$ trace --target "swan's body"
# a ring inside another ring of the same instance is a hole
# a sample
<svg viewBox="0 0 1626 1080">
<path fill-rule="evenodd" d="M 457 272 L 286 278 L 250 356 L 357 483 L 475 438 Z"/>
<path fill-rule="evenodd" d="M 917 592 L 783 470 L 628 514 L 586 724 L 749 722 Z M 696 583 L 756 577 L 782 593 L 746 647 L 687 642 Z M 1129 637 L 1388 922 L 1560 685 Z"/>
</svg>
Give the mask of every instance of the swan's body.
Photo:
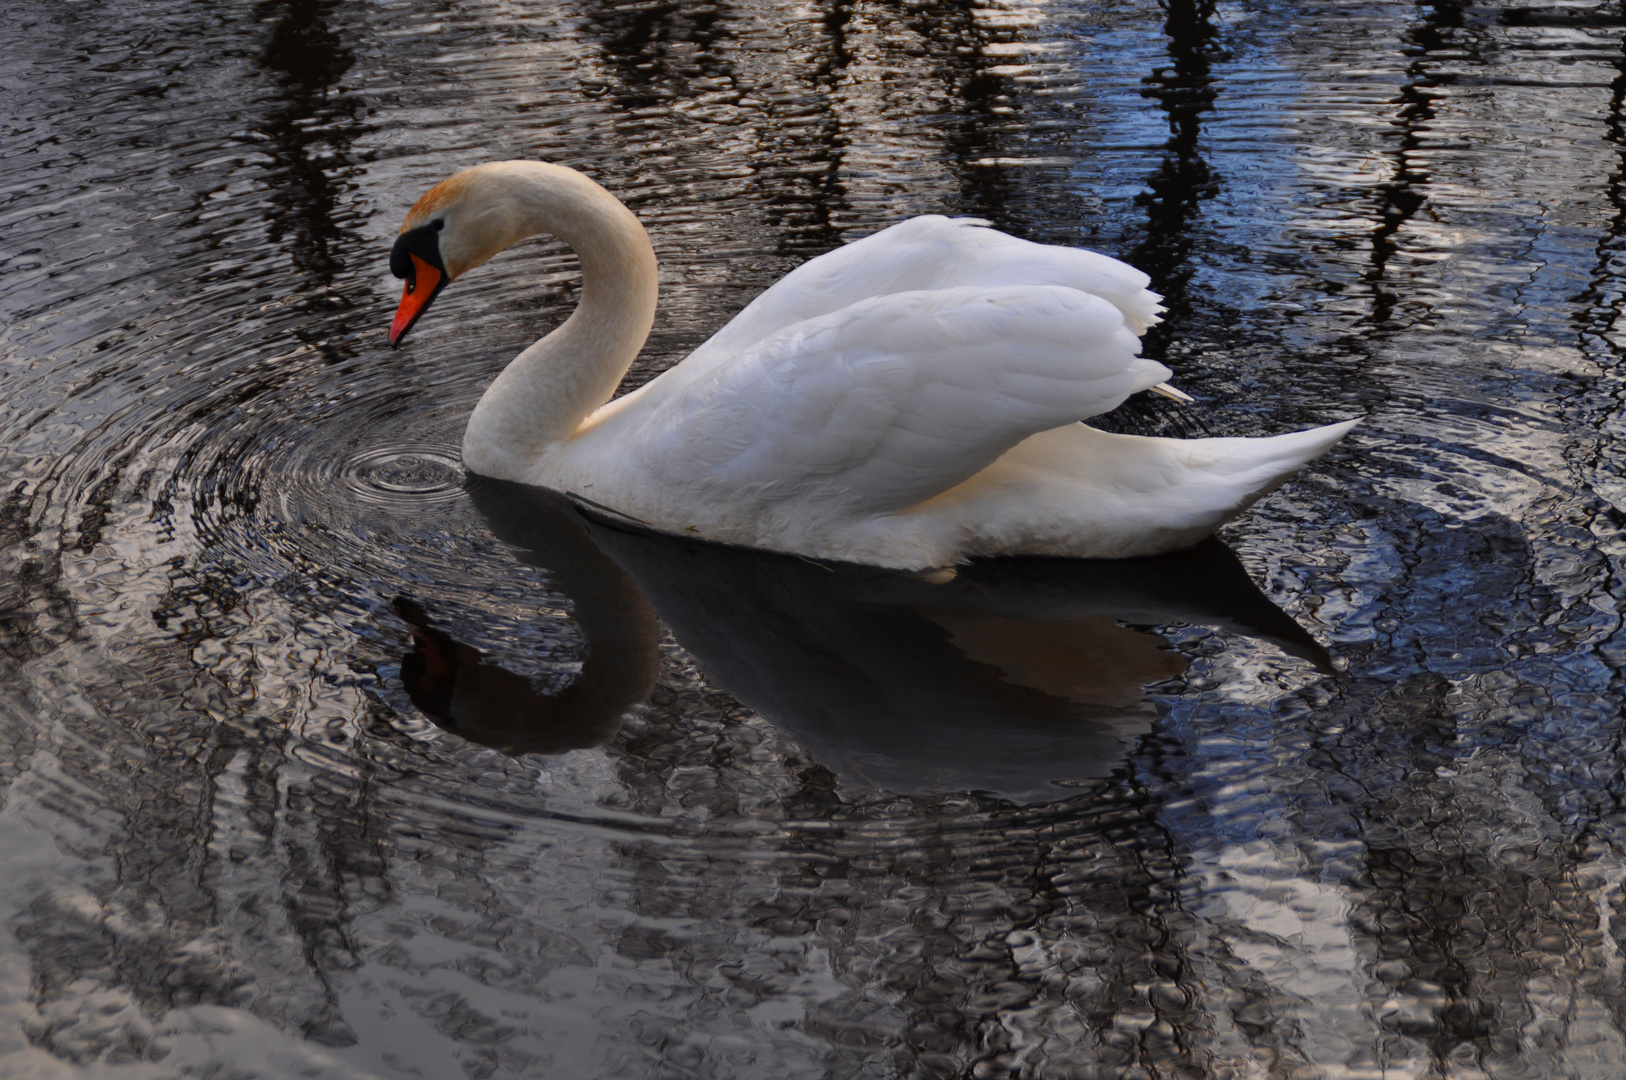
<svg viewBox="0 0 1626 1080">
<path fill-rule="evenodd" d="M 656 263 L 646 235 L 631 213 L 598 185 L 570 169 L 533 162 L 501 162 L 466 170 L 427 193 L 409 215 L 392 262 L 399 275 L 427 274 L 415 292 L 412 278 L 390 338 L 398 340 L 445 282 L 520 239 L 544 230 L 570 243 L 583 263 L 582 300 L 571 319 L 518 356 L 483 395 L 465 431 L 464 462 L 477 473 L 575 494 L 664 530 L 727 542 L 892 567 L 935 568 L 983 555 L 1141 556 L 1181 548 L 1204 537 L 1337 442 L 1354 421 L 1273 438 L 1176 440 L 1107 434 L 1080 423 L 1171 377 L 1167 367 L 1139 357 L 1139 338 L 1161 310 L 1144 274 L 1105 255 L 1020 241 L 967 219 L 915 218 L 813 260 L 783 278 L 680 364 L 618 401 L 608 400 L 648 335 L 655 307 Z"/>
</svg>

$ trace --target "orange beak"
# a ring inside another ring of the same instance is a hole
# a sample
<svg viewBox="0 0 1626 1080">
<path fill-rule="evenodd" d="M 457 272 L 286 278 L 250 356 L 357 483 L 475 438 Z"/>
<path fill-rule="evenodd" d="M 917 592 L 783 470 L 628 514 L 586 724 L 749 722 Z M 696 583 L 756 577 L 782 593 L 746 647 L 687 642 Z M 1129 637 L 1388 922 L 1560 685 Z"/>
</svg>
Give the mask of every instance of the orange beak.
<svg viewBox="0 0 1626 1080">
<path fill-rule="evenodd" d="M 432 301 L 446 283 L 446 278 L 438 269 L 413 253 L 410 257 L 413 273 L 408 275 L 401 300 L 393 319 L 389 333 L 389 342 L 392 347 L 397 347 L 401 339 L 427 309 Z"/>
</svg>

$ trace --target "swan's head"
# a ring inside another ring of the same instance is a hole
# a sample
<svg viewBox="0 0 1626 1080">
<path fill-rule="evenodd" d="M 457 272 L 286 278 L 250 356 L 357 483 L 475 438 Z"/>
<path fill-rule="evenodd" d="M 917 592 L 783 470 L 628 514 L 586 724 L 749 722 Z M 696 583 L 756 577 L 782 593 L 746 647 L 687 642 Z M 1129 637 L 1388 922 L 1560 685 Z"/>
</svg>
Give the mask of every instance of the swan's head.
<svg viewBox="0 0 1626 1080">
<path fill-rule="evenodd" d="M 484 262 L 524 234 L 520 210 L 511 194 L 512 179 L 503 167 L 511 163 L 493 163 L 467 169 L 434 186 L 415 203 L 402 226 L 391 253 L 390 266 L 394 276 L 405 280 L 403 295 L 389 331 L 389 342 L 394 347 L 422 315 L 447 283 Z"/>
<path fill-rule="evenodd" d="M 391 271 L 407 283 L 388 336 L 392 346 L 398 344 L 447 283 L 491 258 L 505 247 L 543 231 L 570 245 L 583 262 L 585 296 L 590 265 L 602 279 L 615 281 L 635 316 L 624 321 L 633 328 L 643 319 L 639 343 L 653 316 L 657 272 L 652 248 L 638 220 L 608 192 L 585 175 L 567 167 L 536 161 L 499 161 L 467 168 L 427 191 L 409 211 L 391 254 Z"/>
</svg>

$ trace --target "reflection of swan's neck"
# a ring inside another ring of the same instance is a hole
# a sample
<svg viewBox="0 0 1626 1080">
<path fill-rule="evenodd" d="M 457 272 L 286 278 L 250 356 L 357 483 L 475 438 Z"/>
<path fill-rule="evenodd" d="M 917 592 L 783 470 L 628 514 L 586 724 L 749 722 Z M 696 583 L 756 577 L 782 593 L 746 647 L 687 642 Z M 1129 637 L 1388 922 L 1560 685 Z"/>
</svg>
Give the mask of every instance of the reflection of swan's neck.
<svg viewBox="0 0 1626 1080">
<path fill-rule="evenodd" d="M 641 590 L 621 568 L 595 549 L 581 562 L 595 572 L 560 581 L 572 601 L 574 619 L 582 633 L 586 653 L 579 678 L 559 694 L 559 700 L 569 711 L 606 730 L 606 739 L 626 709 L 645 700 L 654 688 L 660 665 L 659 628 L 653 608 Z M 582 544 L 591 543 L 582 535 Z"/>
<path fill-rule="evenodd" d="M 502 175 L 494 193 L 492 210 L 504 223 L 495 230 L 495 250 L 542 231 L 568 242 L 581 260 L 583 280 L 580 304 L 566 322 L 518 355 L 487 390 L 472 414 L 464 438 L 464 459 L 471 469 L 485 475 L 523 482 L 548 445 L 569 438 L 584 418 L 609 399 L 646 339 L 653 321 L 657 289 L 657 263 L 647 235 L 633 214 L 597 184 L 573 171 L 538 163 L 510 163 L 516 167 Z"/>
<path fill-rule="evenodd" d="M 538 694 L 528 679 L 484 660 L 478 651 L 433 628 L 421 606 L 406 598 L 396 599 L 395 612 L 413 629 L 414 649 L 403 659 L 401 675 L 410 697 L 421 710 L 463 737 L 509 754 L 551 753 L 603 744 L 617 732 L 623 712 L 649 697 L 661 665 L 660 630 L 651 604 L 627 573 L 595 545 L 562 498 L 536 488 L 480 481 L 471 488 L 473 499 L 500 539 L 520 549 L 522 560 L 549 570 L 554 586 L 568 597 L 586 649 L 580 676 L 555 695 Z"/>
</svg>

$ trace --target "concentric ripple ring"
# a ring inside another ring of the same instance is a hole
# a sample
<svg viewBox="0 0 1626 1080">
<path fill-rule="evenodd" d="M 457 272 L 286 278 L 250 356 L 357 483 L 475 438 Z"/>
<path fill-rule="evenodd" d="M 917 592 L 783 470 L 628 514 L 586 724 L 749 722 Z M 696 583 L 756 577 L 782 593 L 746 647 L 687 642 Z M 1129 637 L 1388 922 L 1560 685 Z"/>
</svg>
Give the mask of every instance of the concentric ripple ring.
<svg viewBox="0 0 1626 1080">
<path fill-rule="evenodd" d="M 456 451 L 450 448 L 407 445 L 369 447 L 344 462 L 340 474 L 342 483 L 358 498 L 373 504 L 396 509 L 408 509 L 449 501 L 458 497 L 462 490 L 464 471 Z"/>
</svg>

